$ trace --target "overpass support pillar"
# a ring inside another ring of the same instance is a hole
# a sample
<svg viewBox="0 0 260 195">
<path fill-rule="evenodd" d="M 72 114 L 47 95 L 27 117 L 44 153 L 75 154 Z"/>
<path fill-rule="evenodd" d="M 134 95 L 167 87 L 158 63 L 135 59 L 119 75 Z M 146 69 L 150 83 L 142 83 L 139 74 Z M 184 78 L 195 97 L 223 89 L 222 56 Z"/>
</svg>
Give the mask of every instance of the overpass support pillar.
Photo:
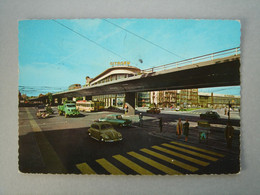
<svg viewBox="0 0 260 195">
<path fill-rule="evenodd" d="M 129 111 L 124 113 L 127 115 L 135 115 L 135 92 L 128 92 L 130 93 L 125 93 L 125 106 L 127 106 L 128 110 Z"/>
<path fill-rule="evenodd" d="M 59 106 L 60 105 L 62 104 L 62 98 L 58 97 L 60 98 L 57 98 L 57 102 Z"/>
</svg>

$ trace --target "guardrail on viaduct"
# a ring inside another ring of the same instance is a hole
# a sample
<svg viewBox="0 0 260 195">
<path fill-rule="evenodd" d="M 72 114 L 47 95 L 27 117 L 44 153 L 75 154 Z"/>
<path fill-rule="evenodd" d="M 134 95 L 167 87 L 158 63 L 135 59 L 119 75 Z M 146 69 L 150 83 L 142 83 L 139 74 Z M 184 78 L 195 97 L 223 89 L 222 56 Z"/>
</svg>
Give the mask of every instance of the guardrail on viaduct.
<svg viewBox="0 0 260 195">
<path fill-rule="evenodd" d="M 146 73 L 150 73 L 159 71 L 166 70 L 172 68 L 176 68 L 187 65 L 195 64 L 201 62 L 214 60 L 219 58 L 222 57 L 222 58 L 234 55 L 235 56 L 239 54 L 240 54 L 240 47 L 236 47 L 238 48 L 234 48 L 217 52 L 200 56 L 192 58 L 187 59 L 180 61 L 167 64 L 154 67 L 147 69 L 142 70 L 141 72 L 142 74 Z"/>
</svg>

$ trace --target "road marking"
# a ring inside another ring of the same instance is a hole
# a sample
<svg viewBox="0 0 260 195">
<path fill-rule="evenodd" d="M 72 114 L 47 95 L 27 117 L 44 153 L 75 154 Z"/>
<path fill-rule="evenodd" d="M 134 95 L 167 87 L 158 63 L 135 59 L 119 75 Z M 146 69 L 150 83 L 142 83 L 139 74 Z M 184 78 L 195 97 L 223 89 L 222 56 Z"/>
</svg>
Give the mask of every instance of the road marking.
<svg viewBox="0 0 260 195">
<path fill-rule="evenodd" d="M 67 173 L 67 171 L 66 169 L 59 158 L 57 154 L 43 133 L 41 129 L 34 119 L 32 115 L 29 111 L 28 108 L 25 108 L 26 111 L 32 128 L 35 133 L 34 132 L 34 136 L 35 138 L 41 153 L 42 157 L 43 160 L 49 173 Z"/>
<path fill-rule="evenodd" d="M 152 148 L 153 148 L 166 153 L 171 155 L 176 156 L 178 157 L 186 160 L 197 164 L 202 166 L 206 166 L 210 164 L 207 162 L 206 162 L 196 159 L 193 158 L 179 153 L 163 148 L 158 146 L 152 146 Z"/>
<path fill-rule="evenodd" d="M 82 164 L 77 164 L 76 167 L 80 170 L 82 174 L 96 174 L 94 170 L 87 164 L 85 163 L 80 163 Z"/>
<path fill-rule="evenodd" d="M 133 170 L 142 175 L 154 175 L 153 173 L 143 168 L 135 163 L 120 155 L 115 155 L 112 157 L 116 159 Z"/>
<path fill-rule="evenodd" d="M 219 159 L 209 156 L 196 152 L 192 151 L 182 148 L 178 147 L 168 144 L 162 144 L 162 145 L 167 147 L 170 148 L 178 150 L 192 155 L 197 156 L 201 158 L 202 158 L 213 161 L 217 161 Z"/>
<path fill-rule="evenodd" d="M 148 164 L 149 165 L 154 167 L 159 170 L 163 171 L 163 172 L 168 174 L 171 175 L 182 175 L 181 173 L 175 170 L 161 164 L 153 160 L 146 157 L 135 152 L 128 152 L 128 154 Z"/>
<path fill-rule="evenodd" d="M 153 156 L 160 159 L 170 163 L 177 166 L 189 171 L 194 172 L 198 170 L 198 168 L 191 166 L 187 164 L 181 162 L 172 158 L 170 158 L 166 156 L 152 151 L 144 148 L 145 149 L 141 149 L 141 151 Z"/>
<path fill-rule="evenodd" d="M 172 141 L 171 143 L 181 146 L 192 149 L 199 151 L 203 151 L 202 152 L 215 155 L 215 156 L 224 157 L 225 155 L 211 151 L 207 150 L 192 146 L 176 142 Z"/>
<path fill-rule="evenodd" d="M 101 159 L 96 160 L 96 162 L 97 162 L 105 169 L 110 173 L 113 175 L 125 175 L 125 173 L 120 170 L 112 164 L 103 158 Z"/>
</svg>

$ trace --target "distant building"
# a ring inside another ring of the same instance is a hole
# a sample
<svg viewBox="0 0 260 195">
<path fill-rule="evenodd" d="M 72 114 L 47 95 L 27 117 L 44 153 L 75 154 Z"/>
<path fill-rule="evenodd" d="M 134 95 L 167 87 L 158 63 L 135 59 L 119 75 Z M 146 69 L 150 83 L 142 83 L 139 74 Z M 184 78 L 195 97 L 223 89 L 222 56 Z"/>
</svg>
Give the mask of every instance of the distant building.
<svg viewBox="0 0 260 195">
<path fill-rule="evenodd" d="M 72 84 L 74 85 L 70 85 L 68 89 L 70 90 L 77 89 L 81 88 L 81 84 Z"/>
<path fill-rule="evenodd" d="M 236 95 L 227 95 L 219 94 L 207 93 L 199 92 L 199 104 L 201 107 L 208 108 L 208 107 L 213 108 L 222 108 L 226 107 L 229 103 L 232 104 L 233 107 L 240 107 L 240 96 Z"/>
<path fill-rule="evenodd" d="M 179 106 L 182 107 L 197 107 L 198 105 L 198 89 L 184 89 L 180 90 L 173 90 L 155 91 L 151 92 L 151 104 L 153 104 L 159 107 L 165 108 L 166 107 L 172 107 L 174 108 Z"/>
</svg>

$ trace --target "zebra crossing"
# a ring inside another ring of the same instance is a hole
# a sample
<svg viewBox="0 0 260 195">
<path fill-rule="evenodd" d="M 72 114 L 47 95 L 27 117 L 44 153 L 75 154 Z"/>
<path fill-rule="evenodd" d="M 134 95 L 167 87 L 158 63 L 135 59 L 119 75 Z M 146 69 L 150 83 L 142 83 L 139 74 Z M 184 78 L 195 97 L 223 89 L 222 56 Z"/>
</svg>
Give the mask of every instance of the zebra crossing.
<svg viewBox="0 0 260 195">
<path fill-rule="evenodd" d="M 133 173 L 141 175 L 155 175 L 159 172 L 162 174 L 173 175 L 177 175 L 190 174 L 195 173 L 204 167 L 206 167 L 220 159 L 225 157 L 225 155 L 209 150 L 174 141 L 172 141 L 168 143 L 163 143 L 160 145 L 155 145 L 148 148 L 143 148 L 137 151 L 131 151 L 124 154 L 120 154 L 114 155 L 107 159 L 103 158 L 95 160 L 95 162 L 90 165 L 86 162 L 81 163 L 76 165 L 77 169 L 83 174 L 100 174 L 123 175 L 128 175 L 129 168 Z M 96 165 L 100 165 L 98 166 L 105 171 L 101 173 L 96 171 Z"/>
</svg>

